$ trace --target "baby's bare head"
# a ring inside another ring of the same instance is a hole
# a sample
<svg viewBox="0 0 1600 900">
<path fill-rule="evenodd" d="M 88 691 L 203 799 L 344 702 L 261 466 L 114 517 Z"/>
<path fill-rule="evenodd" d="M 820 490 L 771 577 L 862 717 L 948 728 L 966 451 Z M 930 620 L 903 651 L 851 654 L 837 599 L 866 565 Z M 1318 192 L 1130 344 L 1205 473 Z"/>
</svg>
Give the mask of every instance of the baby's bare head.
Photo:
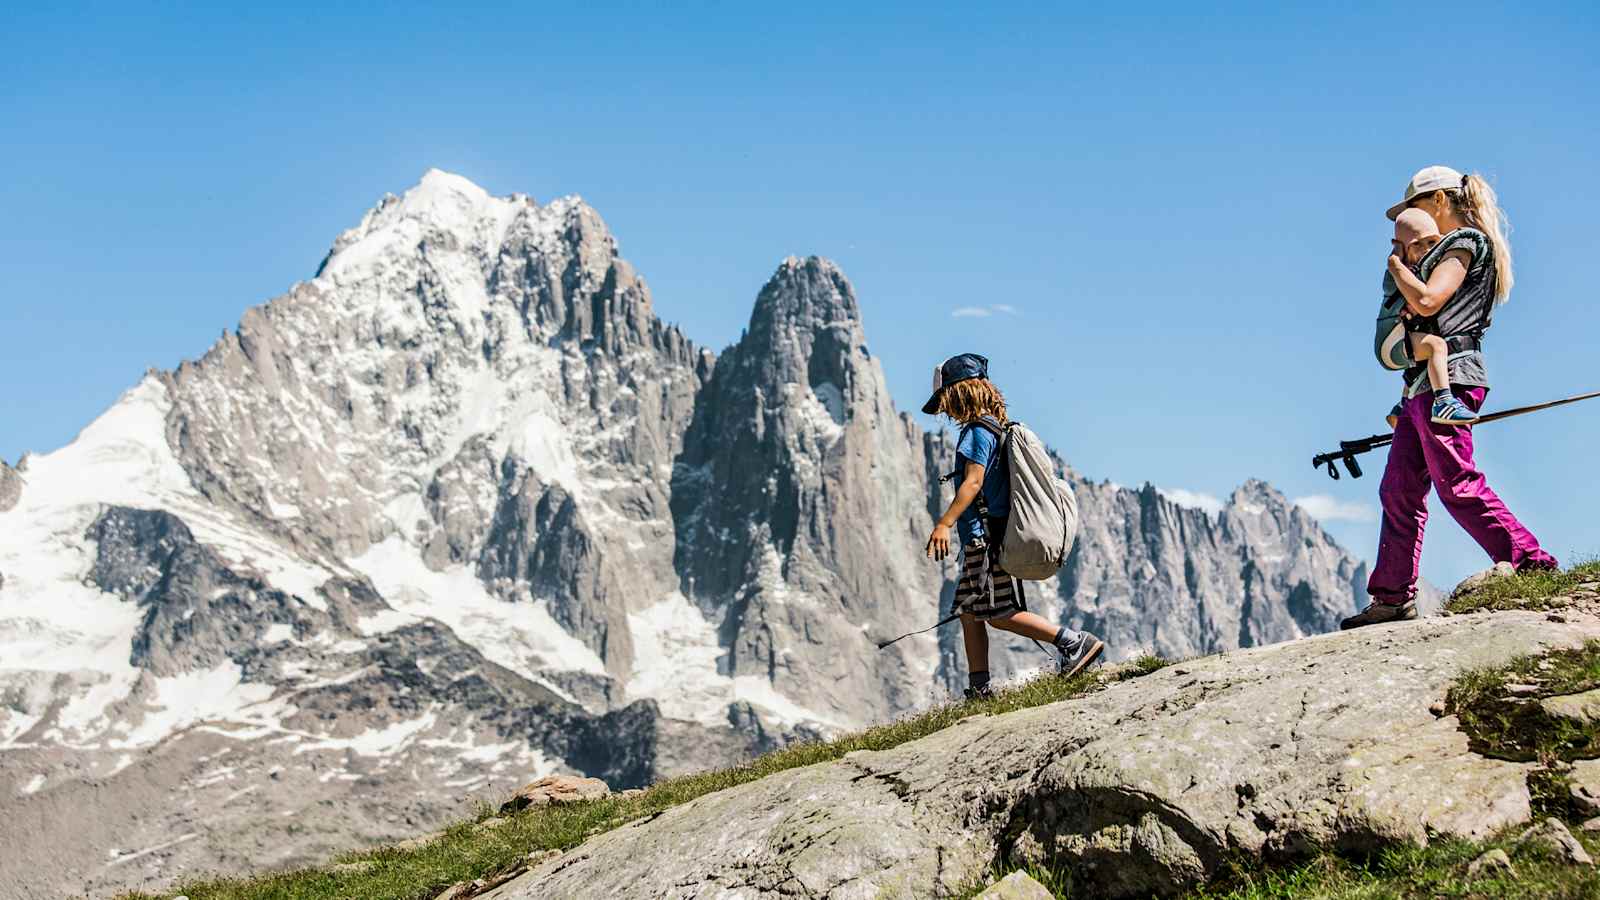
<svg viewBox="0 0 1600 900">
<path fill-rule="evenodd" d="M 1410 208 L 1403 211 L 1396 217 L 1393 241 L 1396 253 L 1410 266 L 1415 266 L 1442 238 L 1436 221 L 1427 213 L 1419 209 Z"/>
</svg>

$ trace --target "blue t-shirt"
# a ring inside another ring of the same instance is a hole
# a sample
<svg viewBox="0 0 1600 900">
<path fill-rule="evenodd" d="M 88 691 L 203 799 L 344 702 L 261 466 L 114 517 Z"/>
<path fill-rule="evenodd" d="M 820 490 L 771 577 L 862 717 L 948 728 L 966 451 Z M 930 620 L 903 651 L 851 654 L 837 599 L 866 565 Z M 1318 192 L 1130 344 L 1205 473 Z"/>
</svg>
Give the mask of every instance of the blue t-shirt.
<svg viewBox="0 0 1600 900">
<path fill-rule="evenodd" d="M 1009 478 L 1004 461 L 996 452 L 1000 444 L 993 432 L 981 425 L 969 424 L 964 427 L 958 439 L 957 456 L 958 487 L 968 464 L 977 464 L 985 467 L 982 495 L 991 518 L 1003 518 L 1009 514 Z M 978 512 L 978 504 L 975 499 L 957 520 L 957 528 L 961 544 L 966 545 L 976 538 L 986 536 L 987 527 Z"/>
</svg>

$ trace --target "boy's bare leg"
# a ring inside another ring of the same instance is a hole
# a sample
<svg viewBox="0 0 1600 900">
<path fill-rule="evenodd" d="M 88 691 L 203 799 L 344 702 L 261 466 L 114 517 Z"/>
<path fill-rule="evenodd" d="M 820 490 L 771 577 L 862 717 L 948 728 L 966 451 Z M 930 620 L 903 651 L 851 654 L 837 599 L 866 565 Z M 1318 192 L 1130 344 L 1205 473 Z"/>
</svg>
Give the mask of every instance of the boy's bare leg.
<svg viewBox="0 0 1600 900">
<path fill-rule="evenodd" d="M 963 614 L 960 619 L 962 627 L 964 648 L 967 660 L 969 672 L 987 672 L 989 667 L 989 641 L 987 631 L 983 623 L 970 614 Z"/>
<path fill-rule="evenodd" d="M 1427 370 L 1430 386 L 1435 392 L 1449 388 L 1448 360 L 1448 346 L 1443 336 L 1411 334 L 1410 338 L 1413 358 L 1427 363 Z"/>
<path fill-rule="evenodd" d="M 987 624 L 995 628 L 1044 642 L 1053 642 L 1060 631 L 1060 626 L 1052 623 L 1040 616 L 1030 612 L 1022 611 L 1005 618 L 989 620 Z"/>
</svg>

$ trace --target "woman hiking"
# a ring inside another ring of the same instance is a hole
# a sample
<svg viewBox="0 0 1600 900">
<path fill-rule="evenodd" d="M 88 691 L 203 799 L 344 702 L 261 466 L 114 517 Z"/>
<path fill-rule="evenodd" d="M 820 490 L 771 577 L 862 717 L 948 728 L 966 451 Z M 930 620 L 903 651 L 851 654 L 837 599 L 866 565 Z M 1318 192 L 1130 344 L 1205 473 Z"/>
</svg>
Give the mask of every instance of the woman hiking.
<svg viewBox="0 0 1600 900">
<path fill-rule="evenodd" d="M 1557 562 L 1496 495 L 1474 463 L 1471 425 L 1435 424 L 1430 413 L 1435 399 L 1424 369 L 1407 371 L 1407 385 L 1379 493 L 1383 512 L 1376 563 L 1367 587 L 1372 600 L 1367 609 L 1341 622 L 1344 629 L 1417 618 L 1415 597 L 1430 488 L 1436 488 L 1446 509 L 1496 563 L 1508 562 L 1518 570 L 1557 568 Z M 1387 265 L 1413 316 L 1431 322 L 1448 346 L 1449 391 L 1476 414 L 1490 388 L 1481 345 L 1496 306 L 1506 301 L 1514 282 L 1506 219 L 1489 184 L 1479 174 L 1465 175 L 1447 166 L 1431 166 L 1418 171 L 1407 185 L 1401 201 L 1386 212 L 1390 221 L 1409 208 L 1430 214 L 1444 233 L 1439 243 L 1441 258 L 1424 282 L 1392 253 Z"/>
</svg>

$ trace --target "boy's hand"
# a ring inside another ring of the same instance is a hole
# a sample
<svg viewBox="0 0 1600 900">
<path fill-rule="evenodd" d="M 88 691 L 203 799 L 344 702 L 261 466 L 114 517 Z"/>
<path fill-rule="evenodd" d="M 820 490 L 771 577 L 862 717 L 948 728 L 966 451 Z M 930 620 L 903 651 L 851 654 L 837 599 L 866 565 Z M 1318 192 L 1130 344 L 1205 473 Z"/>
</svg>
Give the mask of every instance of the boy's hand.
<svg viewBox="0 0 1600 900">
<path fill-rule="evenodd" d="M 1409 271 L 1406 265 L 1400 256 L 1392 253 L 1388 258 L 1388 266 L 1391 272 L 1397 274 L 1407 271 Z"/>
<path fill-rule="evenodd" d="M 925 550 L 927 557 L 939 561 L 946 559 L 950 551 L 950 527 L 942 524 L 936 524 L 928 540 Z"/>
</svg>

